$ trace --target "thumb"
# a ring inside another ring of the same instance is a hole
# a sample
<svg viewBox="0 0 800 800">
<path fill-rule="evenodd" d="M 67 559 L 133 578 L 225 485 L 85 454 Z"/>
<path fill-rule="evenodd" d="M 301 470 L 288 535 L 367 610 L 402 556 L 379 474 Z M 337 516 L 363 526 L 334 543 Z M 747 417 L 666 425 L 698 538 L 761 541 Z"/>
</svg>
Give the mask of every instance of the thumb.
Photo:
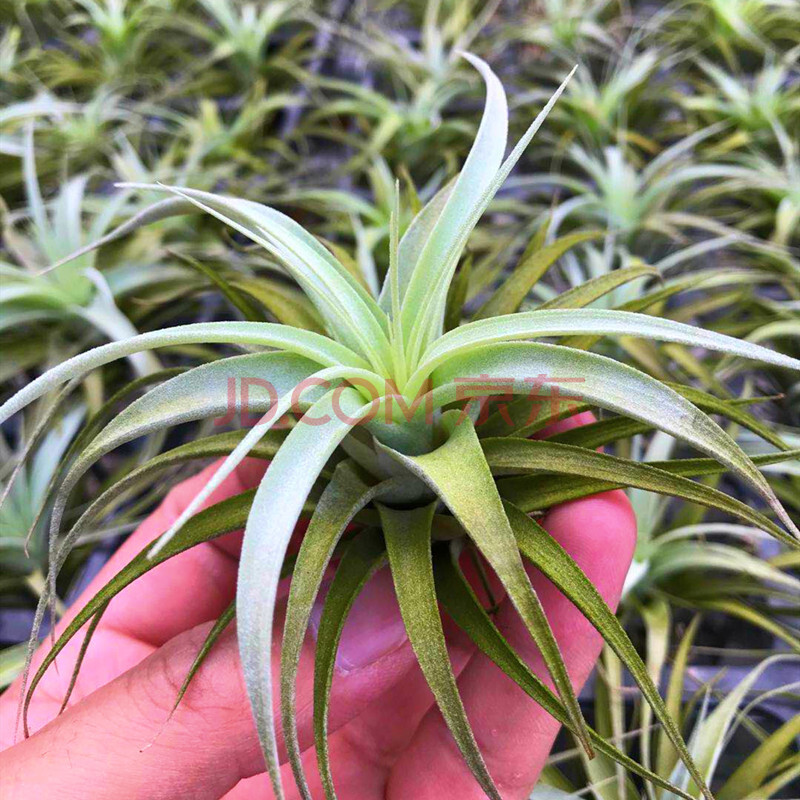
<svg viewBox="0 0 800 800">
<path fill-rule="evenodd" d="M 58 796 L 64 798 L 173 798 L 191 792 L 192 798 L 219 798 L 242 780 L 265 770 L 243 681 L 234 630 L 230 629 L 216 643 L 193 680 L 175 714 L 169 717 L 176 695 L 211 626 L 204 624 L 178 635 L 132 669 L 87 697 L 28 739 L 0 754 L 0 771 L 4 775 L 2 800 L 20 800 L 34 796 Z M 406 675 L 415 662 L 410 646 L 397 628 L 399 613 L 387 571 L 373 576 L 354 605 L 344 629 L 332 688 L 330 732 L 342 726 Z M 312 742 L 313 655 L 315 623 L 314 619 L 302 652 L 298 681 L 299 735 L 304 749 Z M 279 660 L 277 651 L 272 658 L 273 674 L 276 679 Z"/>
</svg>

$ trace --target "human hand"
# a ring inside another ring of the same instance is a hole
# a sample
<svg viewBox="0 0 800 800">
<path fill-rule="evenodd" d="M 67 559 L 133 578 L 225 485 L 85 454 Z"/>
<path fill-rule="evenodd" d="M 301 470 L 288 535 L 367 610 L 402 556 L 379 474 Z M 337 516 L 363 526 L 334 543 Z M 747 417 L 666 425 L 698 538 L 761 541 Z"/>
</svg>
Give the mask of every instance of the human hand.
<svg viewBox="0 0 800 800">
<path fill-rule="evenodd" d="M 179 688 L 212 624 L 234 598 L 241 532 L 194 547 L 154 568 L 113 599 L 91 641 L 67 711 L 56 719 L 80 646 L 80 636 L 73 639 L 39 684 L 30 707 L 31 738 L 13 744 L 19 680 L 0 699 L 0 764 L 0 799 L 9 800 L 40 798 L 176 798 L 242 800 L 272 797 L 243 682 L 233 626 L 217 641 L 172 718 L 165 725 Z M 433 701 L 404 632 L 388 569 L 374 576 L 354 606 L 343 633 L 331 697 L 330 754 L 338 796 L 343 800 L 480 798 L 484 795 L 469 771 Z M 451 658 L 468 716 L 489 769 L 504 799 L 527 798 L 548 756 L 559 726 L 452 626 L 445 623 Z M 543 525 L 567 549 L 612 607 L 616 606 L 635 545 L 636 524 L 625 494 L 616 490 L 552 508 Z M 531 568 L 531 580 L 546 610 L 576 688 L 585 682 L 601 649 L 601 639 L 588 622 L 547 580 Z M 215 464 L 173 489 L 159 508 L 132 534 L 74 606 L 78 609 L 134 556 L 173 522 L 216 469 Z M 299 733 L 313 797 L 323 797 L 316 771 L 312 727 L 313 630 L 307 635 L 298 676 Z M 509 602 L 502 600 L 495 621 L 515 649 L 544 680 L 548 673 L 527 631 Z M 267 464 L 248 458 L 208 500 L 211 504 L 256 486 Z M 283 767 L 288 797 L 296 797 L 290 767 Z M 45 644 L 33 660 L 35 669 L 48 650 Z M 560 422 L 550 433 L 586 420 Z M 272 654 L 277 684 L 278 655 Z M 286 581 L 278 601 L 287 599 Z M 278 630 L 283 626 L 279 601 Z M 59 630 L 72 618 L 68 612 Z"/>
</svg>

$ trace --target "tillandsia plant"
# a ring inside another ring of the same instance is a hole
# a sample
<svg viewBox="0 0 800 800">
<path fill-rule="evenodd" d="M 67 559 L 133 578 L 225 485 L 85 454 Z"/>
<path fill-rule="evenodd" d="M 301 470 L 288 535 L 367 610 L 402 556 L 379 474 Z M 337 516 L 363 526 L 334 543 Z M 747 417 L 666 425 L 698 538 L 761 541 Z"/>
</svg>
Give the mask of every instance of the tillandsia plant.
<svg viewBox="0 0 800 800">
<path fill-rule="evenodd" d="M 538 47 L 564 54 L 573 55 L 578 52 L 591 53 L 604 53 L 618 45 L 617 39 L 604 18 L 608 17 L 612 3 L 607 0 L 543 0 L 530 19 L 526 19 L 508 32 L 509 36 Z"/>
<path fill-rule="evenodd" d="M 297 66 L 293 63 L 310 39 L 310 27 L 306 18 L 309 6 L 307 0 L 279 0 L 266 4 L 261 4 L 231 0 L 198 0 L 194 8 L 174 17 L 175 29 L 182 32 L 187 31 L 210 50 L 195 66 L 194 88 L 235 91 L 240 88 L 249 86 L 259 78 L 269 79 L 271 84 L 277 77 L 296 71 Z"/>
<path fill-rule="evenodd" d="M 649 127 L 645 121 L 656 116 L 653 111 L 657 109 L 654 93 L 645 91 L 656 69 L 665 57 L 656 47 L 637 53 L 635 40 L 631 39 L 615 59 L 608 57 L 602 64 L 602 76 L 594 77 L 589 67 L 578 72 L 554 115 L 554 122 L 562 142 L 569 142 L 577 136 L 581 136 L 588 147 L 601 146 L 628 141 L 634 142 L 653 152 L 659 147 L 640 133 Z M 540 102 L 544 99 L 540 90 L 535 90 L 519 98 L 519 103 Z M 635 129 L 630 123 L 636 118 Z"/>
<path fill-rule="evenodd" d="M 772 53 L 779 49 L 791 47 L 798 44 L 798 24 L 800 13 L 794 0 L 678 0 L 654 16 L 650 24 L 661 37 L 684 46 L 689 45 L 701 49 L 707 54 L 719 55 L 730 69 L 735 69 L 754 54 Z"/>
<path fill-rule="evenodd" d="M 50 270 L 47 265 L 63 259 L 88 242 L 95 241 L 107 231 L 126 201 L 126 193 L 118 193 L 93 214 L 87 224 L 88 176 L 77 176 L 65 183 L 56 199 L 48 206 L 41 196 L 34 157 L 33 128 L 30 126 L 23 156 L 25 186 L 28 202 L 25 214 L 6 213 L 4 221 L 4 242 L 19 265 L 0 262 L 0 273 L 3 285 L 0 293 L 1 331 L 6 332 L 33 325 L 44 326 L 81 320 L 101 336 L 114 340 L 123 340 L 137 333 L 136 329 L 114 301 L 130 287 L 131 280 L 114 281 L 114 274 L 100 272 L 96 267 L 96 253 L 90 252 Z M 131 355 L 131 364 L 141 374 L 158 369 L 158 361 L 152 353 Z M 150 282 L 157 284 L 175 277 L 173 270 L 168 272 L 150 271 Z M 39 339 L 43 358 L 47 351 L 47 341 Z M 27 222 L 27 237 L 18 228 L 19 222 Z M 125 269 L 116 269 L 117 275 Z"/>
<path fill-rule="evenodd" d="M 745 146 L 752 143 L 767 147 L 776 140 L 775 126 L 779 125 L 786 130 L 794 129 L 800 121 L 800 90 L 796 81 L 800 66 L 800 51 L 796 48 L 780 60 L 766 59 L 762 67 L 753 75 L 733 74 L 702 58 L 697 59 L 699 74 L 693 82 L 693 92 L 687 96 L 676 92 L 676 102 L 706 125 L 722 122 L 735 125 L 734 130 L 723 130 L 723 141 L 718 145 L 721 150 Z"/>
<path fill-rule="evenodd" d="M 292 572 L 281 652 L 281 722 L 288 755 L 301 796 L 311 797 L 299 751 L 295 678 L 313 603 L 334 553 L 342 556 L 324 605 L 317 638 L 314 719 L 318 762 L 327 798 L 335 796 L 326 742 L 328 701 L 338 641 L 349 607 L 371 573 L 388 561 L 411 645 L 450 731 L 480 786 L 489 797 L 500 798 L 470 728 L 446 650 L 437 600 L 497 665 L 576 736 L 588 755 L 598 752 L 686 800 L 693 796 L 627 756 L 586 725 L 557 642 L 523 565 L 523 557 L 540 569 L 596 627 L 633 676 L 683 765 L 708 799 L 709 791 L 648 671 L 616 618 L 578 566 L 529 514 L 565 500 L 617 486 L 636 485 L 729 511 L 798 550 L 798 531 L 755 464 L 708 414 L 725 411 L 686 390 L 574 345 L 577 337 L 619 335 L 683 343 L 798 371 L 800 362 L 764 347 L 656 317 L 623 312 L 563 307 L 480 319 L 443 334 L 449 289 L 470 232 L 563 91 L 562 85 L 505 159 L 508 113 L 504 88 L 487 63 L 465 54 L 484 79 L 487 94 L 482 120 L 462 172 L 421 210 L 400 238 L 397 208 L 392 216 L 388 278 L 375 297 L 322 244 L 288 216 L 250 201 L 176 187 L 160 187 L 173 194 L 112 235 L 169 215 L 207 211 L 280 259 L 317 308 L 328 335 L 267 322 L 198 323 L 147 333 L 76 356 L 34 380 L 0 407 L 0 423 L 45 393 L 91 370 L 135 352 L 188 343 L 215 343 L 260 348 L 244 355 L 222 358 L 172 378 L 143 395 L 92 436 L 58 476 L 50 525 L 50 575 L 37 614 L 34 639 L 49 603 L 55 600 L 54 580 L 72 545 L 109 501 L 168 462 L 230 451 L 214 475 L 176 522 L 80 611 L 23 690 L 23 722 L 32 692 L 57 654 L 85 623 L 99 619 L 113 595 L 138 575 L 197 543 L 245 525 L 235 608 L 243 673 L 275 796 L 284 797 L 278 758 L 270 659 L 278 581 Z M 92 463 L 119 445 L 156 430 L 226 412 L 230 381 L 257 375 L 265 389 L 250 392 L 250 408 L 264 414 L 245 434 L 204 439 L 146 463 L 96 499 L 62 538 L 61 530 L 71 493 Z M 565 412 L 537 401 L 531 385 L 553 401 L 560 378 L 564 376 L 580 387 L 580 402 L 566 414 L 591 406 L 612 410 L 633 423 L 662 430 L 707 454 L 711 459 L 653 467 L 598 453 L 593 447 L 532 440 L 525 436 Z M 532 673 L 505 641 L 460 571 L 459 555 L 465 548 L 481 555 L 497 575 L 544 658 L 554 691 Z M 272 460 L 258 488 L 195 515 L 206 498 L 249 452 Z M 688 478 L 710 464 L 734 471 L 765 499 L 787 530 L 754 508 Z M 519 395 L 526 412 L 498 430 L 476 427 L 482 397 Z M 297 557 L 286 558 L 290 539 L 302 514 L 312 515 Z M 208 648 L 233 614 L 232 608 L 211 633 Z M 559 345 L 537 340 L 571 336 Z M 277 422 L 298 417 L 286 432 Z"/>
<path fill-rule="evenodd" d="M 714 519 L 707 509 L 687 504 L 680 504 L 633 487 L 628 493 L 637 518 L 638 536 L 635 558 L 627 578 L 622 603 L 628 618 L 641 617 L 647 625 L 648 618 L 643 609 L 668 599 L 675 607 L 724 614 L 761 629 L 782 641 L 795 652 L 800 653 L 800 637 L 787 612 L 796 605 L 800 594 L 800 581 L 793 573 L 795 553 L 781 553 L 774 561 L 767 556 L 767 535 L 756 527 Z M 784 442 L 745 411 L 740 401 L 722 401 L 739 407 L 732 414 L 741 414 L 745 425 L 760 427 L 765 439 L 750 430 L 741 440 L 748 452 L 758 442 L 759 455 L 752 454 L 768 478 L 786 473 L 796 472 L 800 465 L 789 447 L 796 447 L 797 440 Z M 643 453 L 634 439 L 635 460 L 659 466 L 670 456 L 675 444 L 672 438 L 657 434 Z M 769 446 L 773 453 L 761 452 Z M 558 438 L 568 443 L 568 436 Z"/>
<path fill-rule="evenodd" d="M 474 134 L 475 123 L 463 114 L 453 118 L 445 114 L 447 107 L 468 92 L 470 84 L 460 67 L 459 52 L 470 47 L 487 26 L 500 5 L 496 0 L 487 3 L 465 2 L 450 4 L 437 0 L 425 0 L 418 43 L 413 44 L 368 22 L 360 28 L 338 25 L 334 28 L 342 40 L 356 46 L 355 57 L 386 66 L 391 80 L 374 88 L 349 81 L 311 77 L 307 80 L 332 98 L 307 116 L 305 130 L 306 134 L 337 138 L 358 152 L 344 168 L 352 172 L 382 156 L 394 166 L 402 166 L 427 178 L 439 170 L 443 158 L 449 171 L 454 173 Z M 347 126 L 343 131 L 334 127 L 338 118 Z"/>
<path fill-rule="evenodd" d="M 4 464 L 0 485 L 7 486 L 9 491 L 2 490 L 3 504 L 0 508 L 0 577 L 10 595 L 33 592 L 37 598 L 44 583 L 44 574 L 46 570 L 46 538 L 45 521 L 40 514 L 40 507 L 46 496 L 49 484 L 84 416 L 84 409 L 77 405 L 67 410 L 57 425 L 52 425 L 18 475 L 14 475 L 14 464 L 23 461 L 22 454 L 14 454 L 4 437 L 0 437 L 0 449 Z"/>
<path fill-rule="evenodd" d="M 169 19 L 172 0 L 76 0 L 70 3 L 54 4 L 54 18 L 49 15 L 45 18 L 54 23 L 61 47 L 38 47 L 30 56 L 30 66 L 45 83 L 51 87 L 64 86 L 82 89 L 111 84 L 120 87 L 134 79 L 138 82 L 157 80 L 159 69 L 165 69 L 176 51 L 171 44 L 163 43 L 158 49 L 151 47 L 153 34 Z"/>
<path fill-rule="evenodd" d="M 647 622 L 648 669 L 658 678 L 670 666 L 666 703 L 675 717 L 681 719 L 689 734 L 690 748 L 707 783 L 718 784 L 717 797 L 723 800 L 746 800 L 780 798 L 800 773 L 797 745 L 800 716 L 791 714 L 797 705 L 797 682 L 777 680 L 770 689 L 763 689 L 764 678 L 784 668 L 788 676 L 797 665 L 797 655 L 784 654 L 771 657 L 744 673 L 737 685 L 728 692 L 721 692 L 714 668 L 703 669 L 710 679 L 700 679 L 690 659 L 702 617 L 693 618 L 678 642 L 671 641 L 669 606 L 663 600 L 652 602 L 642 610 Z M 657 773 L 668 775 L 683 789 L 697 796 L 697 788 L 660 735 L 651 725 L 646 708 L 641 708 L 626 727 L 624 673 L 613 652 L 605 651 L 595 697 L 596 716 L 602 720 L 603 733 L 627 750 L 638 744 L 644 759 Z M 674 795 L 657 787 L 651 795 L 641 792 L 617 766 L 601 757 L 582 764 L 591 795 L 600 800 L 637 800 L 644 797 L 673 800 Z M 545 771 L 530 800 L 560 800 L 575 796 L 576 787 L 559 765 L 579 759 L 580 752 L 559 752 Z M 789 719 L 773 719 L 765 705 L 782 701 Z"/>
</svg>

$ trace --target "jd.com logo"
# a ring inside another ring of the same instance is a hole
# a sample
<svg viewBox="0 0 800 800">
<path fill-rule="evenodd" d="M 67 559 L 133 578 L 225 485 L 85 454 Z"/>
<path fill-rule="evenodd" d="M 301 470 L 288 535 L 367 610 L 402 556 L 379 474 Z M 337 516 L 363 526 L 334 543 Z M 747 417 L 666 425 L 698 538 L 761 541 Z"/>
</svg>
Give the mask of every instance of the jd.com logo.
<svg viewBox="0 0 800 800">
<path fill-rule="evenodd" d="M 475 377 L 455 378 L 455 402 L 464 402 L 459 422 L 470 416 L 478 426 L 495 414 L 512 429 L 523 427 L 541 417 L 545 404 L 549 404 L 549 416 L 555 416 L 573 410 L 583 399 L 581 395 L 562 393 L 561 386 L 584 383 L 585 379 L 577 377 L 551 377 L 544 374 L 518 381 L 512 378 L 493 378 L 488 373 Z M 308 403 L 303 400 L 304 393 L 315 387 L 323 392 L 333 389 L 331 407 L 334 417 L 350 425 L 365 424 L 378 417 L 386 424 L 408 422 L 421 414 L 428 425 L 434 421 L 433 397 L 429 386 L 424 386 L 410 404 L 392 381 L 387 379 L 381 391 L 372 383 L 360 378 L 349 380 L 349 385 L 364 388 L 373 400 L 370 409 L 356 418 L 348 415 L 342 407 L 341 397 L 348 384 L 335 384 L 319 378 L 310 377 L 300 382 L 293 390 L 288 408 L 284 405 L 284 411 L 291 414 L 304 424 L 318 426 L 331 422 L 331 414 L 316 416 L 307 411 Z M 252 427 L 259 423 L 269 422 L 281 406 L 278 391 L 270 381 L 256 377 L 230 378 L 227 383 L 227 404 L 225 414 L 214 419 L 214 426 L 227 426 L 238 420 L 241 427 Z M 288 426 L 288 420 L 282 419 L 275 422 L 274 427 Z M 525 393 L 514 390 L 521 384 L 531 387 Z"/>
</svg>

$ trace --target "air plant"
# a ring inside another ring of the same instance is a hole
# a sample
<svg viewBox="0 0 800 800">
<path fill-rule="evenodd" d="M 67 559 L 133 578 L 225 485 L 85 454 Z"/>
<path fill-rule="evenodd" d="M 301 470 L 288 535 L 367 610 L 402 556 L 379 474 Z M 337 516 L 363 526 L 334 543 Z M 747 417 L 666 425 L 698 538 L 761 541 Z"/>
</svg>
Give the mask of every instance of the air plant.
<svg viewBox="0 0 800 800">
<path fill-rule="evenodd" d="M 24 446 L 20 452 L 15 452 L 4 436 L 0 436 L 0 453 L 3 459 L 3 473 L 0 477 L 0 493 L 3 502 L 0 508 L 0 582 L 3 608 L 28 609 L 30 613 L 44 586 L 47 567 L 47 549 L 46 522 L 40 512 L 59 462 L 65 453 L 84 416 L 84 410 L 79 406 L 75 406 L 44 434 L 38 447 Z M 22 671 L 25 661 L 24 647 L 17 646 L 0 651 L 0 688 L 4 688 Z M 23 437 L 30 444 L 34 435 Z M 62 611 L 60 602 L 56 611 Z"/>
<path fill-rule="evenodd" d="M 688 97 L 678 92 L 676 101 L 700 120 L 701 126 L 725 122 L 724 139 L 718 147 L 727 149 L 745 146 L 752 143 L 767 147 L 776 141 L 775 127 L 779 126 L 788 131 L 800 122 L 800 89 L 792 81 L 792 76 L 797 73 L 797 54 L 774 63 L 767 61 L 761 70 L 751 76 L 731 73 L 704 59 L 696 60 L 702 76 L 694 82 L 693 91 Z"/>
<path fill-rule="evenodd" d="M 733 152 L 729 158 L 732 163 L 719 165 L 720 175 L 726 178 L 702 193 L 707 199 L 735 193 L 746 196 L 749 204 L 746 209 L 739 207 L 731 212 L 731 222 L 746 232 L 756 232 L 765 231 L 769 241 L 781 246 L 790 247 L 800 241 L 800 148 L 784 128 L 776 123 L 774 127 L 780 146 L 780 155 L 777 159 L 762 151 L 753 150 L 739 154 Z"/>
<path fill-rule="evenodd" d="M 541 172 L 519 178 L 512 183 L 516 189 L 536 195 L 555 186 L 562 188 L 568 195 L 552 212 L 549 235 L 553 237 L 567 226 L 600 226 L 609 232 L 604 254 L 610 269 L 615 250 L 624 261 L 632 256 L 653 264 L 662 260 L 666 263 L 687 260 L 695 251 L 693 247 L 717 248 L 727 246 L 742 236 L 740 232 L 718 220 L 709 211 L 709 198 L 718 196 L 717 186 L 736 173 L 730 165 L 694 161 L 690 155 L 695 146 L 719 130 L 712 126 L 681 139 L 642 164 L 642 160 L 631 147 L 609 146 L 600 151 L 574 143 L 568 147 L 565 154 L 569 164 L 582 173 L 582 177 Z M 699 182 L 708 182 L 707 192 L 696 191 L 687 197 L 685 188 Z M 709 244 L 708 233 L 713 235 L 713 244 Z"/>
<path fill-rule="evenodd" d="M 173 0 L 77 0 L 69 6 L 73 12 L 67 15 L 59 32 L 60 48 L 45 48 L 34 54 L 30 65 L 50 88 L 69 86 L 74 89 L 94 89 L 100 86 L 124 87 L 135 80 L 139 84 L 156 78 L 160 70 L 168 64 L 172 49 L 163 42 L 158 49 L 150 47 L 153 34 L 169 17 Z"/>
<path fill-rule="evenodd" d="M 272 705 L 272 626 L 278 583 L 286 568 L 293 574 L 281 652 L 281 717 L 289 758 L 301 795 L 309 798 L 297 737 L 295 683 L 300 651 L 314 602 L 333 553 L 343 553 L 320 618 L 316 655 L 315 737 L 326 796 L 334 796 L 326 743 L 328 697 L 335 654 L 347 610 L 368 576 L 388 560 L 409 639 L 442 713 L 475 778 L 489 797 L 500 798 L 469 727 L 446 650 L 436 599 L 490 657 L 578 738 L 587 753 L 601 753 L 686 800 L 693 796 L 633 761 L 586 725 L 551 629 L 523 567 L 523 557 L 538 567 L 591 620 L 633 675 L 664 732 L 707 799 L 712 797 L 644 664 L 617 620 L 575 563 L 529 514 L 607 485 L 640 485 L 729 511 L 796 549 L 798 531 L 752 459 L 686 394 L 621 363 L 576 347 L 533 340 L 552 337 L 623 335 L 700 346 L 797 370 L 800 362 L 760 346 L 648 315 L 565 307 L 481 319 L 443 334 L 449 289 L 469 234 L 563 90 L 563 83 L 506 159 L 507 103 L 501 82 L 482 60 L 466 55 L 486 82 L 487 96 L 481 124 L 460 176 L 425 205 L 400 239 L 397 209 L 393 215 L 388 276 L 378 296 L 371 294 L 340 261 L 290 217 L 251 201 L 177 187 L 138 222 L 201 211 L 211 214 L 280 259 L 320 313 L 327 335 L 267 322 L 198 323 L 146 333 L 75 356 L 31 382 L 0 408 L 0 423 L 51 389 L 119 358 L 165 346 L 214 343 L 262 348 L 245 355 L 221 358 L 163 382 L 116 416 L 66 465 L 54 496 L 50 532 L 50 576 L 37 615 L 37 627 L 55 596 L 54 580 L 72 545 L 106 503 L 164 464 L 160 456 L 99 496 L 62 538 L 61 527 L 70 495 L 92 463 L 122 443 L 185 421 L 217 415 L 228 408 L 228 378 L 257 375 L 272 386 L 251 401 L 264 416 L 242 436 L 191 442 L 178 459 L 231 450 L 210 481 L 179 519 L 77 614 L 22 693 L 27 699 L 59 651 L 127 582 L 180 551 L 246 523 L 235 609 L 243 671 L 275 796 L 283 797 Z M 739 476 L 769 504 L 788 532 L 750 506 L 688 479 L 697 465 L 659 468 L 601 454 L 592 448 L 526 439 L 527 432 L 566 412 L 541 406 L 531 417 L 531 379 L 538 375 L 551 392 L 562 375 L 580 382 L 581 406 L 600 406 L 687 442 Z M 552 693 L 509 648 L 459 571 L 459 554 L 466 548 L 481 553 L 504 586 L 543 655 L 555 689 Z M 528 418 L 509 435 L 477 436 L 473 397 L 522 395 Z M 249 452 L 272 459 L 259 488 L 194 515 L 204 500 Z M 286 561 L 288 543 L 304 510 L 312 516 L 297 558 Z M 298 421 L 276 442 L 273 428 L 291 412 Z"/>
<path fill-rule="evenodd" d="M 645 93 L 645 87 L 652 83 L 653 75 L 664 56 L 655 47 L 637 54 L 629 43 L 618 58 L 606 58 L 602 64 L 602 75 L 594 77 L 590 68 L 580 70 L 564 95 L 562 103 L 554 110 L 553 121 L 559 133 L 559 145 L 579 137 L 585 147 L 632 143 L 655 152 L 660 148 L 640 132 L 647 129 L 645 119 L 652 119 L 653 92 Z M 530 102 L 539 103 L 544 99 L 542 89 L 520 95 L 515 105 L 519 107 Z"/>
<path fill-rule="evenodd" d="M 642 608 L 646 626 L 648 665 L 656 681 L 668 671 L 667 705 L 686 731 L 690 749 L 707 783 L 719 785 L 715 795 L 724 800 L 770 799 L 783 797 L 800 773 L 796 741 L 800 725 L 800 715 L 783 719 L 769 709 L 771 703 L 782 703 L 789 715 L 796 706 L 797 681 L 777 679 L 772 688 L 764 688 L 765 678 L 797 667 L 797 656 L 777 655 L 744 672 L 738 684 L 724 694 L 719 687 L 721 672 L 712 667 L 698 667 L 690 661 L 702 618 L 695 616 L 677 643 L 673 642 L 670 609 L 664 601 L 655 600 Z M 627 750 L 638 743 L 646 761 L 660 774 L 668 774 L 679 787 L 697 797 L 699 788 L 673 756 L 670 746 L 653 727 L 646 709 L 642 708 L 631 724 L 626 724 L 626 687 L 620 663 L 609 650 L 605 652 L 595 689 L 595 712 L 605 735 Z M 657 787 L 642 793 L 624 773 L 602 756 L 592 762 L 581 759 L 587 786 L 575 786 L 559 765 L 580 760 L 580 754 L 574 751 L 555 754 L 530 800 L 565 800 L 581 789 L 597 800 L 638 800 L 645 798 L 673 800 L 675 794 Z M 672 645 L 676 649 L 669 665 L 668 658 Z M 747 746 L 746 757 L 740 754 Z"/>
<path fill-rule="evenodd" d="M 246 96 L 232 108 L 229 102 L 223 110 L 220 104 L 209 98 L 199 100 L 196 115 L 182 119 L 179 126 L 179 134 L 185 137 L 185 158 L 187 162 L 213 168 L 222 165 L 232 172 L 234 166 L 242 167 L 259 176 L 262 185 L 272 177 L 272 182 L 282 183 L 273 165 L 278 155 L 286 163 L 296 160 L 296 156 L 278 137 L 264 136 L 264 131 L 272 129 L 275 118 L 287 109 L 295 107 L 299 100 L 289 93 L 273 92 L 268 97 L 263 84 L 256 84 Z"/>
<path fill-rule="evenodd" d="M 782 46 L 790 47 L 800 43 L 798 28 L 800 13 L 794 0 L 680 0 L 668 6 L 651 20 L 650 26 L 662 35 L 676 43 L 698 46 L 708 53 L 721 55 L 728 67 L 735 70 L 750 52 L 758 54 L 773 53 Z"/>
<path fill-rule="evenodd" d="M 312 30 L 306 18 L 308 7 L 306 0 L 279 0 L 265 4 L 235 0 L 197 0 L 197 8 L 178 17 L 180 32 L 188 31 L 196 40 L 204 43 L 211 51 L 190 70 L 193 74 L 192 89 L 219 92 L 229 91 L 233 88 L 246 88 L 259 79 L 273 80 L 278 76 L 285 78 L 300 68 L 296 62 Z M 203 10 L 201 15 L 195 14 L 196 10 Z"/>
<path fill-rule="evenodd" d="M 579 53 L 598 53 L 603 54 L 616 47 L 618 43 L 614 34 L 603 21 L 613 4 L 608 0 L 544 0 L 534 6 L 530 17 L 507 32 L 508 36 L 542 49 L 546 52 L 554 52 L 569 56 Z"/>
<path fill-rule="evenodd" d="M 474 125 L 462 115 L 454 119 L 445 114 L 448 106 L 469 91 L 470 83 L 460 67 L 458 53 L 469 46 L 490 21 L 499 4 L 495 1 L 483 5 L 471 2 L 461 3 L 454 14 L 440 0 L 427 0 L 418 44 L 390 36 L 377 27 L 366 24 L 363 30 L 340 25 L 333 28 L 343 41 L 353 43 L 357 48 L 357 58 L 390 66 L 393 80 L 386 86 L 369 86 L 346 80 L 323 78 L 310 79 L 329 99 L 308 115 L 304 129 L 308 135 L 333 136 L 353 148 L 357 153 L 347 166 L 348 172 L 369 164 L 380 156 L 393 166 L 408 168 L 414 176 L 425 165 L 419 177 L 427 181 L 444 162 L 453 172 L 457 169 L 457 161 L 466 150 L 474 132 Z M 437 151 L 440 157 L 430 166 L 431 152 Z M 338 119 L 342 120 L 337 131 L 331 125 Z"/>
<path fill-rule="evenodd" d="M 86 189 L 89 176 L 77 176 L 66 182 L 49 208 L 41 196 L 34 157 L 33 128 L 29 129 L 23 160 L 28 205 L 24 214 L 5 213 L 4 236 L 6 247 L 18 264 L 0 263 L 3 286 L 0 298 L 2 313 L 1 330 L 7 333 L 30 327 L 69 323 L 79 320 L 102 337 L 114 340 L 124 340 L 137 332 L 130 320 L 120 311 L 116 301 L 130 288 L 130 281 L 116 279 L 124 270 L 99 271 L 96 266 L 97 254 L 92 251 L 52 269 L 48 268 L 104 234 L 125 205 L 126 193 L 117 193 L 86 219 L 89 203 Z M 159 363 L 151 353 L 131 356 L 131 365 L 141 373 L 154 369 Z M 149 269 L 150 283 L 160 283 L 174 277 L 174 270 L 164 273 Z M 47 339 L 37 338 L 39 345 L 47 352 Z M 26 225 L 26 234 L 19 229 L 23 221 Z M 142 286 L 141 274 L 134 285 Z"/>
<path fill-rule="evenodd" d="M 308 114 L 302 129 L 307 136 L 321 136 L 338 141 L 352 148 L 356 153 L 343 171 L 351 172 L 383 156 L 394 165 L 405 165 L 416 174 L 431 158 L 431 152 L 439 149 L 440 157 L 424 170 L 423 178 L 427 178 L 445 162 L 448 167 L 454 161 L 453 152 L 460 152 L 472 133 L 472 126 L 464 119 L 452 120 L 442 117 L 445 107 L 468 90 L 468 86 L 452 75 L 440 81 L 423 83 L 411 88 L 413 94 L 395 99 L 371 88 L 338 79 L 318 78 L 320 87 L 330 99 Z"/>
<path fill-rule="evenodd" d="M 0 112 L 0 143 L 7 145 L 5 151 L 11 155 L 22 155 L 27 128 L 33 123 L 38 126 L 38 171 L 40 175 L 50 175 L 63 164 L 64 155 L 69 156 L 71 169 L 79 169 L 103 159 L 109 138 L 124 129 L 129 137 L 141 131 L 145 111 L 154 111 L 166 120 L 173 116 L 164 110 L 148 109 L 143 103 L 134 108 L 119 95 L 103 89 L 89 101 L 81 103 L 63 101 L 46 91 L 29 100 L 10 104 Z M 19 174 L 11 171 L 0 180 L 0 188 L 19 184 Z"/>
<path fill-rule="evenodd" d="M 31 441 L 35 438 L 32 430 L 26 438 L 29 443 L 21 453 L 14 453 L 3 436 L 0 443 L 4 458 L 2 485 L 7 486 L 8 495 L 3 491 L 3 504 L 0 508 L 0 573 L 4 581 L 13 580 L 23 584 L 38 597 L 39 591 L 43 586 L 46 569 L 46 532 L 40 509 L 45 500 L 51 479 L 85 415 L 85 410 L 76 404 L 54 424 L 50 421 L 49 428 L 38 443 Z M 14 464 L 22 464 L 20 474 L 13 476 Z M 31 450 L 34 454 L 23 464 Z"/>
</svg>

